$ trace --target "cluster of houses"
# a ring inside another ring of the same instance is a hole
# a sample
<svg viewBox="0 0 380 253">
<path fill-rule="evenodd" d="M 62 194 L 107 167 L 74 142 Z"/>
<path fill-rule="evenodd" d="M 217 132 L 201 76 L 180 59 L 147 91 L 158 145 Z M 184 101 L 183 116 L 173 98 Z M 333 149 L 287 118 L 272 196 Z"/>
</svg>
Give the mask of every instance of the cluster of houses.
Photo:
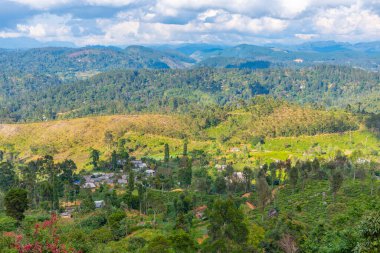
<svg viewBox="0 0 380 253">
<path fill-rule="evenodd" d="M 244 176 L 242 172 L 233 172 L 232 176 L 238 181 L 243 182 L 244 180 Z M 228 165 L 226 165 L 216 164 L 215 167 L 219 173 L 220 173 L 226 170 L 226 169 Z"/>
<path fill-rule="evenodd" d="M 128 175 L 122 172 L 120 173 L 113 173 L 93 172 L 92 174 L 86 175 L 84 177 L 85 182 L 83 183 L 82 188 L 87 189 L 91 189 L 91 190 L 95 189 L 101 185 L 108 185 L 113 187 L 115 184 L 124 186 L 128 184 Z M 147 164 L 139 160 L 134 160 L 130 162 L 133 166 L 132 170 L 136 173 L 141 173 L 145 175 L 145 177 L 150 177 L 155 176 L 155 170 L 149 169 Z"/>
</svg>

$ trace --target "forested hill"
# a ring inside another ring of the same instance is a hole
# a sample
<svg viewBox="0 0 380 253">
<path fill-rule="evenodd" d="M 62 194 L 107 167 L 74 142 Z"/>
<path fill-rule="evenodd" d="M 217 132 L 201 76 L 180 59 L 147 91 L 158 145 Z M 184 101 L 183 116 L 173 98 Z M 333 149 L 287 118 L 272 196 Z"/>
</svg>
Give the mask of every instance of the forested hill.
<svg viewBox="0 0 380 253">
<path fill-rule="evenodd" d="M 184 68 L 195 62 L 195 60 L 179 52 L 173 51 L 160 51 L 141 46 L 130 46 L 124 49 L 112 47 L 93 46 L 95 47 L 73 48 L 41 48 L 25 50 L 0 50 L 0 64 L 1 68 L 4 73 L 14 73 L 53 74 L 57 73 L 64 77 L 70 77 L 70 75 L 75 75 L 79 72 L 89 72 L 104 71 L 117 68 L 138 69 L 144 68 L 155 69 Z"/>
<path fill-rule="evenodd" d="M 322 64 L 341 65 L 361 68 L 378 71 L 380 67 L 380 57 L 379 42 L 357 44 L 330 42 L 317 42 L 295 46 L 287 46 L 283 45 L 273 46 L 260 46 L 243 44 L 234 46 L 224 46 L 201 44 L 190 44 L 173 46 L 129 46 L 125 48 L 97 46 L 91 46 L 79 48 L 53 47 L 30 49 L 0 49 L 0 73 L 33 74 L 56 74 L 62 79 L 87 76 L 100 72 L 121 68 L 126 69 L 181 69 L 197 67 L 235 68 L 242 69 L 260 69 L 279 66 L 296 67 L 302 67 Z"/>
<path fill-rule="evenodd" d="M 88 115 L 126 113 L 151 112 L 172 112 L 176 113 L 193 112 L 206 106 L 223 106 L 232 103 L 248 101 L 253 97 L 259 94 L 265 94 L 299 103 L 310 103 L 318 107 L 338 107 L 356 112 L 380 112 L 380 74 L 353 68 L 323 65 L 299 69 L 244 70 L 232 69 L 215 69 L 203 68 L 180 70 L 117 70 L 99 74 L 85 80 L 63 81 L 57 76 L 44 74 L 38 75 L 26 75 L 17 77 L 4 75 L 0 76 L 0 122 L 12 122 L 35 121 L 60 118 L 68 118 Z"/>
</svg>

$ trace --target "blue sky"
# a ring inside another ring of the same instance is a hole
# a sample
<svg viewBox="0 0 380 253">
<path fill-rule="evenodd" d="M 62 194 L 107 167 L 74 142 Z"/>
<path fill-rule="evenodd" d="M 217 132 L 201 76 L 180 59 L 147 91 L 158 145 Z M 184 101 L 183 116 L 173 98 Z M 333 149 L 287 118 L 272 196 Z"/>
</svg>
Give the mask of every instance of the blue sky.
<svg viewBox="0 0 380 253">
<path fill-rule="evenodd" d="M 247 43 L 254 44 L 277 43 L 300 43 L 312 40 L 331 40 L 352 42 L 371 41 L 380 40 L 380 0 L 222 0 L 37 0 L 0 0 L 0 38 L 30 38 L 43 42 L 58 41 L 71 42 L 78 46 L 91 45 L 123 45 L 140 44 L 201 43 L 232 44 Z"/>
</svg>

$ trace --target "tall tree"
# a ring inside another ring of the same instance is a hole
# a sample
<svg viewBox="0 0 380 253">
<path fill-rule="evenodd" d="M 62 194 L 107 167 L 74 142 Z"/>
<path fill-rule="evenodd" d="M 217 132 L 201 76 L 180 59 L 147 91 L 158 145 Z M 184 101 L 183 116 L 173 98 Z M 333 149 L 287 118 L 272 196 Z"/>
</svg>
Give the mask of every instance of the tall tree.
<svg viewBox="0 0 380 253">
<path fill-rule="evenodd" d="M 339 190 L 341 187 L 343 183 L 344 179 L 343 175 L 341 171 L 335 171 L 332 175 L 330 180 L 332 195 L 333 193 L 333 197 L 334 201 L 336 197 L 336 194 Z"/>
<path fill-rule="evenodd" d="M 256 181 L 256 189 L 258 196 L 258 206 L 262 214 L 262 221 L 264 218 L 264 213 L 265 207 L 269 204 L 271 197 L 271 190 L 264 175 L 261 173 L 259 173 L 259 175 Z"/>
<path fill-rule="evenodd" d="M 15 173 L 13 164 L 9 162 L 3 162 L 1 163 L 0 164 L 0 188 L 2 191 L 6 191 L 13 187 L 16 182 L 16 173 Z"/>
<path fill-rule="evenodd" d="M 169 162 L 170 155 L 169 146 L 167 143 L 165 143 L 164 148 L 164 162 L 167 163 Z"/>
<path fill-rule="evenodd" d="M 187 156 L 188 150 L 188 140 L 186 140 L 188 139 L 184 140 L 183 147 L 183 156 Z"/>
<path fill-rule="evenodd" d="M 244 221 L 244 217 L 243 213 L 237 206 L 231 198 L 226 199 L 228 200 L 216 199 L 213 204 L 207 211 L 209 220 L 208 233 L 210 237 L 210 250 L 213 252 L 229 252 L 237 247 L 239 248 L 247 242 L 248 229 Z"/>
<path fill-rule="evenodd" d="M 192 179 L 192 163 L 190 159 L 186 156 L 183 156 L 181 159 L 180 164 L 180 168 L 178 172 L 178 179 L 181 185 L 181 187 L 187 187 L 191 185 Z"/>
<path fill-rule="evenodd" d="M 112 132 L 108 131 L 106 131 L 104 135 L 104 141 L 108 148 L 108 149 L 112 149 L 111 148 L 114 144 L 114 138 Z"/>
<path fill-rule="evenodd" d="M 251 182 L 253 178 L 253 171 L 248 167 L 244 167 L 243 172 L 244 182 L 245 188 L 245 192 L 246 192 L 250 191 L 251 187 Z"/>
<path fill-rule="evenodd" d="M 225 178 L 221 175 L 218 175 L 215 180 L 214 184 L 215 192 L 219 194 L 222 194 L 226 193 L 226 182 Z"/>
<path fill-rule="evenodd" d="M 118 156 L 115 150 L 111 153 L 111 169 L 114 171 L 118 170 L 117 169 L 118 163 Z"/>
<path fill-rule="evenodd" d="M 129 171 L 128 187 L 128 189 L 131 194 L 134 190 L 135 184 L 135 178 L 134 171 L 132 170 Z"/>
<path fill-rule="evenodd" d="M 290 184 L 292 187 L 292 188 L 293 194 L 296 188 L 299 177 L 299 171 L 297 166 L 294 166 L 290 168 L 289 175 L 289 180 Z"/>
<path fill-rule="evenodd" d="M 11 188 L 7 193 L 5 197 L 5 203 L 6 213 L 7 215 L 16 219 L 20 222 L 24 217 L 24 213 L 26 209 L 27 211 L 28 205 L 27 191 L 25 189 L 17 188 Z"/>
<path fill-rule="evenodd" d="M 99 164 L 100 155 L 100 151 L 97 150 L 92 148 L 90 151 L 90 164 L 94 167 L 92 168 L 97 169 Z"/>
</svg>

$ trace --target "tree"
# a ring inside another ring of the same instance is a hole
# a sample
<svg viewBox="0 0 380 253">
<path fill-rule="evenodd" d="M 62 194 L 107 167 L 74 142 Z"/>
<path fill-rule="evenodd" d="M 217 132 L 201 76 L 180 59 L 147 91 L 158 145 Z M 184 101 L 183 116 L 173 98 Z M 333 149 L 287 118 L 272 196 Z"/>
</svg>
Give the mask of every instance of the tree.
<svg viewBox="0 0 380 253">
<path fill-rule="evenodd" d="M 169 162 L 170 154 L 169 149 L 169 145 L 166 143 L 165 142 L 164 149 L 164 162 L 167 163 Z"/>
<path fill-rule="evenodd" d="M 368 214 L 364 216 L 364 217 L 360 223 L 359 228 L 359 237 L 360 239 L 355 249 L 355 252 L 363 252 L 367 253 L 376 252 L 380 252 L 380 212 L 376 211 Z"/>
<path fill-rule="evenodd" d="M 371 161 L 370 164 L 370 182 L 371 192 L 371 196 L 373 195 L 375 182 L 376 181 L 375 170 L 379 165 L 377 165 L 379 164 L 373 161 Z"/>
<path fill-rule="evenodd" d="M 4 158 L 4 151 L 0 150 L 0 163 Z"/>
<path fill-rule="evenodd" d="M 330 185 L 333 196 L 334 201 L 335 200 L 336 194 L 339 190 L 341 187 L 343 183 L 344 178 L 342 172 L 338 171 L 337 171 L 333 173 L 331 178 L 330 181 Z"/>
<path fill-rule="evenodd" d="M 195 252 L 197 251 L 196 246 L 196 244 L 189 234 L 184 231 L 185 230 L 180 229 L 175 231 L 169 236 L 169 240 L 170 240 L 173 246 L 174 252 L 178 252 L 187 253 Z"/>
<path fill-rule="evenodd" d="M 178 172 L 178 179 L 181 185 L 181 187 L 187 187 L 191 185 L 192 179 L 192 165 L 191 161 L 187 156 L 183 156 L 181 159 L 180 164 L 180 168 Z"/>
<path fill-rule="evenodd" d="M 128 187 L 129 192 L 132 193 L 134 191 L 135 183 L 135 176 L 133 170 L 130 170 L 129 172 Z"/>
<path fill-rule="evenodd" d="M 274 186 L 276 178 L 277 164 L 275 163 L 270 163 L 269 168 L 271 179 L 271 183 L 273 189 L 274 187 Z"/>
<path fill-rule="evenodd" d="M 7 215 L 16 219 L 20 222 L 24 217 L 24 213 L 26 209 L 27 211 L 28 205 L 28 194 L 26 190 L 19 188 L 11 188 L 7 193 L 4 200 L 5 200 L 5 204 L 6 212 Z"/>
<path fill-rule="evenodd" d="M 244 181 L 245 185 L 245 192 L 248 192 L 251 188 L 251 183 L 253 175 L 253 171 L 248 167 L 244 167 L 243 172 Z"/>
<path fill-rule="evenodd" d="M 227 188 L 225 178 L 223 176 L 219 175 L 215 180 L 214 186 L 215 188 L 215 192 L 219 194 L 223 194 L 226 193 L 226 186 Z"/>
<path fill-rule="evenodd" d="M 90 152 L 90 160 L 91 158 L 90 164 L 93 165 L 94 170 L 95 169 L 99 168 L 98 167 L 100 156 L 100 151 L 97 150 L 92 148 Z"/>
<path fill-rule="evenodd" d="M 122 138 L 118 140 L 118 152 L 121 158 L 124 159 L 128 159 L 129 157 L 129 155 L 125 147 L 126 143 L 126 139 Z"/>
<path fill-rule="evenodd" d="M 258 206 L 262 214 L 262 221 L 264 218 L 264 211 L 266 206 L 269 202 L 271 197 L 271 191 L 266 179 L 264 175 L 262 175 L 258 177 L 256 181 L 256 189 L 258 196 Z"/>
<path fill-rule="evenodd" d="M 172 252 L 171 243 L 167 238 L 161 235 L 158 235 L 151 240 L 150 240 L 144 251 L 141 252 L 148 253 L 154 252 L 167 253 L 168 253 Z"/>
<path fill-rule="evenodd" d="M 189 141 L 185 140 L 183 146 L 183 156 L 187 156 L 188 146 L 187 148 L 188 144 L 188 142 Z"/>
<path fill-rule="evenodd" d="M 16 180 L 16 176 L 12 163 L 8 162 L 2 162 L 0 165 L 0 189 L 4 191 L 6 191 L 8 190 L 15 184 Z"/>
<path fill-rule="evenodd" d="M 115 171 L 117 170 L 117 159 L 118 161 L 117 156 L 117 154 L 115 150 L 111 153 L 111 168 L 114 172 Z"/>
<path fill-rule="evenodd" d="M 96 208 L 95 203 L 90 192 L 88 191 L 86 191 L 83 201 L 81 203 L 81 211 L 86 213 L 89 212 L 94 211 Z"/>
<path fill-rule="evenodd" d="M 110 131 L 106 131 L 104 135 L 104 140 L 105 144 L 108 146 L 109 150 L 113 145 L 114 144 L 113 135 Z"/>
<path fill-rule="evenodd" d="M 234 246 L 243 245 L 247 242 L 248 229 L 244 221 L 244 215 L 242 211 L 235 205 L 234 201 L 230 198 L 223 200 L 219 198 L 214 201 L 214 202 L 211 208 L 208 209 L 207 213 L 209 220 L 208 233 L 210 237 L 210 247 L 212 252 L 229 252 L 229 249 Z"/>
<path fill-rule="evenodd" d="M 296 166 L 292 167 L 291 166 L 289 173 L 289 181 L 292 187 L 292 190 L 294 194 L 295 188 L 296 188 L 299 176 L 298 173 L 299 175 L 298 167 Z"/>
<path fill-rule="evenodd" d="M 77 169 L 77 167 L 74 161 L 69 159 L 68 161 L 66 158 L 66 160 L 61 163 L 60 163 L 57 165 L 62 173 L 59 178 L 63 181 L 62 182 L 72 183 L 74 178 L 74 174 Z"/>
</svg>

